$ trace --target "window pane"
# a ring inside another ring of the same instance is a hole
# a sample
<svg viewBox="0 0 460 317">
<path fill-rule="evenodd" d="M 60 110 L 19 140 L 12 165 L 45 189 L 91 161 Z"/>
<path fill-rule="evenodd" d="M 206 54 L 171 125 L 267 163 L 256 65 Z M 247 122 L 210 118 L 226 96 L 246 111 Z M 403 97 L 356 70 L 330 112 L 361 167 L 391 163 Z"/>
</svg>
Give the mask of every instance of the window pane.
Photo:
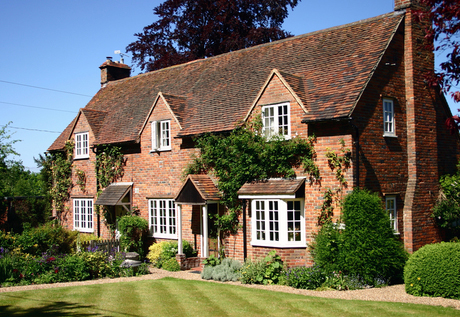
<svg viewBox="0 0 460 317">
<path fill-rule="evenodd" d="M 288 241 L 301 241 L 301 205 L 300 201 L 288 201 L 287 204 L 287 210 L 288 222 L 287 227 L 288 237 Z"/>
</svg>

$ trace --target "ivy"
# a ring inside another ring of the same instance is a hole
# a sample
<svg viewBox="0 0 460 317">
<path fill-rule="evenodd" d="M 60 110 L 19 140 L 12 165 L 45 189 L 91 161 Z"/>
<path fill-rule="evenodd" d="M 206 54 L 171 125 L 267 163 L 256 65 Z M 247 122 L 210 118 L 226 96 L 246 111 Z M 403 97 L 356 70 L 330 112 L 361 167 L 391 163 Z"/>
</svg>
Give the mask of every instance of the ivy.
<svg viewBox="0 0 460 317">
<path fill-rule="evenodd" d="M 314 163 L 315 152 L 313 145 L 315 140 L 313 136 L 307 140 L 297 137 L 287 140 L 281 137 L 272 137 L 268 141 L 262 131 L 262 122 L 259 117 L 255 120 L 244 124 L 227 134 L 207 134 L 195 139 L 197 147 L 200 151 L 200 155 L 194 158 L 193 162 L 187 166 L 184 174 L 208 173 L 214 175 L 218 180 L 217 188 L 223 193 L 223 202 L 230 212 L 221 216 L 216 216 L 215 222 L 220 233 L 227 235 L 235 232 L 238 227 L 238 214 L 241 207 L 237 192 L 245 183 L 260 179 L 265 179 L 277 177 L 292 178 L 296 176 L 294 168 L 303 167 L 304 171 L 309 174 L 312 181 L 319 179 L 319 169 Z"/>
<path fill-rule="evenodd" d="M 95 162 L 96 168 L 96 175 L 98 183 L 98 191 L 101 191 L 115 181 L 123 176 L 123 167 L 125 162 L 123 154 L 121 152 L 121 148 L 116 146 L 110 145 L 103 145 L 98 149 Z"/>
<path fill-rule="evenodd" d="M 98 187 L 98 197 L 102 192 L 102 190 L 123 176 L 124 170 L 125 160 L 120 147 L 109 145 L 104 145 L 99 147 L 97 152 L 95 164 Z M 96 212 L 101 215 L 101 208 L 104 222 L 113 235 L 115 232 L 116 226 L 113 213 L 105 206 L 96 205 Z"/>
<path fill-rule="evenodd" d="M 53 203 L 53 207 L 56 211 L 56 215 L 59 220 L 62 220 L 62 214 L 64 211 L 65 202 L 69 200 L 70 196 L 70 190 L 72 187 L 72 169 L 71 169 L 73 158 L 73 151 L 74 145 L 72 141 L 67 141 L 63 152 L 56 152 L 51 154 L 47 159 L 46 166 L 50 171 L 50 193 Z"/>
<path fill-rule="evenodd" d="M 86 174 L 84 171 L 77 169 L 74 171 L 76 172 L 77 180 L 78 181 L 76 181 L 82 191 L 85 191 L 86 189 Z"/>
<path fill-rule="evenodd" d="M 345 175 L 346 170 L 350 167 L 351 159 L 351 154 L 350 149 L 345 147 L 345 142 L 342 138 L 340 141 L 341 147 L 338 153 L 327 148 L 326 156 L 328 160 L 328 164 L 332 171 L 335 171 L 335 176 L 340 185 L 334 190 L 328 187 L 325 192 L 323 197 L 323 201 L 320 214 L 318 217 L 318 225 L 322 226 L 326 223 L 330 223 L 332 220 L 334 206 L 337 202 L 341 201 L 343 191 L 348 185 Z"/>
</svg>

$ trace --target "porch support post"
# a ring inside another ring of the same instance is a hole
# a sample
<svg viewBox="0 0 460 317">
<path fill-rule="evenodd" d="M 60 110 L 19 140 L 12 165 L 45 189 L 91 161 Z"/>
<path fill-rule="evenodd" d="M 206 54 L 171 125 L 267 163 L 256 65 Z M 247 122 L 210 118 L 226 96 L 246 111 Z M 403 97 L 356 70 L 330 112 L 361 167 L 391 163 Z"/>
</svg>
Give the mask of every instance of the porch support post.
<svg viewBox="0 0 460 317">
<path fill-rule="evenodd" d="M 202 229 L 202 249 L 201 256 L 205 258 L 209 257 L 209 252 L 208 233 L 208 217 L 207 212 L 208 207 L 206 203 L 202 208 L 202 221 L 203 225 Z"/>
<path fill-rule="evenodd" d="M 177 225 L 178 243 L 178 254 L 182 255 L 183 253 L 182 234 L 182 205 L 178 204 L 176 209 L 177 211 Z"/>
</svg>

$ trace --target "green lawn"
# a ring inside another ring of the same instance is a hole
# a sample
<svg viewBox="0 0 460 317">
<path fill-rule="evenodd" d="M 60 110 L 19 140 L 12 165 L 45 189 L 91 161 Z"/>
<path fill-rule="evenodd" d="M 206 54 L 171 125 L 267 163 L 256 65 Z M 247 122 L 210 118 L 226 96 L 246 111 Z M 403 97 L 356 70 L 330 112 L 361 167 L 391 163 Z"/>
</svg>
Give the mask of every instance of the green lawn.
<svg viewBox="0 0 460 317">
<path fill-rule="evenodd" d="M 460 310 L 449 308 L 411 304 L 327 299 L 254 289 L 231 285 L 168 278 L 157 280 L 150 280 L 46 289 L 16 292 L 0 293 L 0 316 L 165 316 L 335 316 L 417 316 L 460 316 Z"/>
</svg>

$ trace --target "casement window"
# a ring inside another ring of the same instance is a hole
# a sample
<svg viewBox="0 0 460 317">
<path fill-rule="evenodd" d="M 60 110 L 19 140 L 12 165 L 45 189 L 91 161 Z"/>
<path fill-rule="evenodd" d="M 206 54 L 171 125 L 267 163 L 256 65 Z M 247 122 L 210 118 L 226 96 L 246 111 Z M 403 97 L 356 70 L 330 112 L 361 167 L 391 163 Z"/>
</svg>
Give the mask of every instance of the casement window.
<svg viewBox="0 0 460 317">
<path fill-rule="evenodd" d="M 74 199 L 73 202 L 74 226 L 74 230 L 82 232 L 93 232 L 93 199 Z"/>
<path fill-rule="evenodd" d="M 76 133 L 75 136 L 75 150 L 74 157 L 78 159 L 81 158 L 89 158 L 89 134 L 90 133 L 87 132 L 83 133 Z"/>
<path fill-rule="evenodd" d="M 395 129 L 394 107 L 394 103 L 392 99 L 383 99 L 383 116 L 384 132 L 384 136 L 396 136 Z"/>
<path fill-rule="evenodd" d="M 171 150 L 171 137 L 170 124 L 170 120 L 166 120 L 162 121 L 155 121 L 151 123 L 152 139 L 152 151 L 160 151 Z"/>
<path fill-rule="evenodd" d="M 154 237 L 159 238 L 168 238 L 177 239 L 177 227 L 176 208 L 174 200 L 170 199 L 150 199 L 149 202 L 149 224 L 150 232 Z"/>
<path fill-rule="evenodd" d="M 305 236 L 305 227 L 303 203 L 303 199 L 286 200 L 276 199 L 255 199 L 251 201 L 252 215 L 252 239 L 251 244 L 255 246 L 280 247 L 306 247 Z"/>
<path fill-rule="evenodd" d="M 395 233 L 398 233 L 398 228 L 397 213 L 396 200 L 396 196 L 385 196 L 385 206 L 386 210 L 389 215 L 391 228 L 393 229 Z"/>
<path fill-rule="evenodd" d="M 268 138 L 277 135 L 284 137 L 285 139 L 289 139 L 291 134 L 290 123 L 290 110 L 289 103 L 285 103 L 281 104 L 263 106 L 262 109 L 263 133 Z"/>
</svg>

